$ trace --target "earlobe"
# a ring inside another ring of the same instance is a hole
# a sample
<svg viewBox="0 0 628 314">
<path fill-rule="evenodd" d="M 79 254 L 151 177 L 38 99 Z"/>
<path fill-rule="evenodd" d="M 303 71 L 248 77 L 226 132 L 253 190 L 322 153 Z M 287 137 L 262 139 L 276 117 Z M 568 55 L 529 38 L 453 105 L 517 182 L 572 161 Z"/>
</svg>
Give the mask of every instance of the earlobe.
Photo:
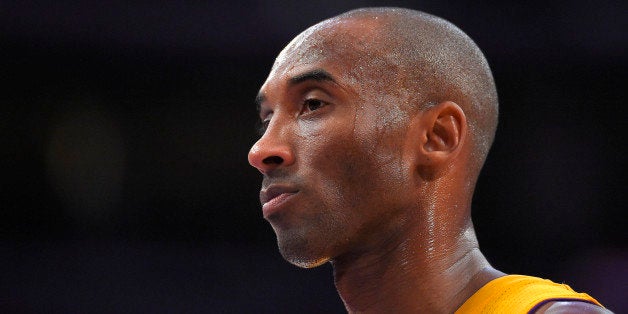
<svg viewBox="0 0 628 314">
<path fill-rule="evenodd" d="M 426 110 L 423 123 L 424 127 L 425 125 L 423 142 L 420 151 L 423 156 L 422 160 L 427 164 L 434 165 L 444 163 L 455 158 L 460 150 L 466 136 L 466 117 L 462 109 L 455 103 L 451 101 L 446 101 Z"/>
</svg>

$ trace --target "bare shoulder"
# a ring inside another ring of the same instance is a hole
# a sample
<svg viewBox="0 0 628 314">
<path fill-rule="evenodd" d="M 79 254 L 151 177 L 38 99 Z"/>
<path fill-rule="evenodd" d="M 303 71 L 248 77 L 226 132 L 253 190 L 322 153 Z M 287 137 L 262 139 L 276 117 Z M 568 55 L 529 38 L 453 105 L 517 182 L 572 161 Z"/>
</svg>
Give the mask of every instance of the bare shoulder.
<svg viewBox="0 0 628 314">
<path fill-rule="evenodd" d="M 557 314 L 576 313 L 589 314 L 587 313 L 596 314 L 612 314 L 612 312 L 606 309 L 596 305 L 589 303 L 585 302 L 573 301 L 558 301 L 554 302 L 549 302 L 538 309 L 534 314 Z"/>
</svg>

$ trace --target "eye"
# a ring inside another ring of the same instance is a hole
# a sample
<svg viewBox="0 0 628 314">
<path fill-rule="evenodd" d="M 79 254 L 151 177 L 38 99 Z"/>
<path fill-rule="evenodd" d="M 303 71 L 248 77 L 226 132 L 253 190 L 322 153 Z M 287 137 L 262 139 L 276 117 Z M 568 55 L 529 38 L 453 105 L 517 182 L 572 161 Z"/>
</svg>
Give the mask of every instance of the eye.
<svg viewBox="0 0 628 314">
<path fill-rule="evenodd" d="M 303 110 L 306 111 L 313 111 L 317 110 L 326 105 L 327 105 L 327 103 L 321 100 L 317 99 L 306 99 L 304 102 L 304 106 Z"/>
<path fill-rule="evenodd" d="M 259 136 L 263 136 L 265 133 L 270 123 L 273 113 L 272 111 L 268 112 L 262 112 L 261 114 L 261 118 L 256 124 L 256 126 L 257 132 Z"/>
<path fill-rule="evenodd" d="M 263 121 L 258 121 L 257 126 L 257 132 L 259 136 L 263 136 L 267 129 L 270 122 L 270 119 L 267 119 Z"/>
</svg>

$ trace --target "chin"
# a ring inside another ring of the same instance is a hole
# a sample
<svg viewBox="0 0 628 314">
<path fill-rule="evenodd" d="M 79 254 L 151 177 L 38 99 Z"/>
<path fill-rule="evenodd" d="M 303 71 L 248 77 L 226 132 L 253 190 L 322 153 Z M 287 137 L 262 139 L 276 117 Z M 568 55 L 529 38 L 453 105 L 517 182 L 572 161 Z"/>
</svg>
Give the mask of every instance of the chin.
<svg viewBox="0 0 628 314">
<path fill-rule="evenodd" d="M 325 254 L 323 254 L 325 247 L 316 246 L 306 239 L 298 238 L 300 237 L 288 236 L 282 237 L 278 236 L 278 244 L 280 253 L 285 260 L 294 265 L 303 268 L 312 268 L 317 267 L 329 261 L 330 257 Z"/>
<path fill-rule="evenodd" d="M 301 257 L 288 257 L 284 256 L 285 259 L 290 263 L 296 266 L 303 268 L 314 268 L 326 263 L 330 260 L 329 258 L 325 258 L 313 259 Z"/>
</svg>

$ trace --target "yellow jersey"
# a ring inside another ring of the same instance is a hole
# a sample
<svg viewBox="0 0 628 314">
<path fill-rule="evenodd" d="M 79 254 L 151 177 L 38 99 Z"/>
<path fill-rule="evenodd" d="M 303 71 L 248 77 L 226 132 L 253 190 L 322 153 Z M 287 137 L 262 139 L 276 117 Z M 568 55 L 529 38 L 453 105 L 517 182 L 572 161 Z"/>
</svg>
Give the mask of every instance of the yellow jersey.
<svg viewBox="0 0 628 314">
<path fill-rule="evenodd" d="M 581 301 L 591 303 L 602 306 L 597 300 L 585 293 L 578 293 L 571 289 L 568 285 L 555 283 L 549 280 L 535 277 L 519 275 L 508 275 L 490 281 L 469 298 L 455 313 L 459 314 L 482 313 L 532 313 L 545 303 L 553 301 Z"/>
</svg>

